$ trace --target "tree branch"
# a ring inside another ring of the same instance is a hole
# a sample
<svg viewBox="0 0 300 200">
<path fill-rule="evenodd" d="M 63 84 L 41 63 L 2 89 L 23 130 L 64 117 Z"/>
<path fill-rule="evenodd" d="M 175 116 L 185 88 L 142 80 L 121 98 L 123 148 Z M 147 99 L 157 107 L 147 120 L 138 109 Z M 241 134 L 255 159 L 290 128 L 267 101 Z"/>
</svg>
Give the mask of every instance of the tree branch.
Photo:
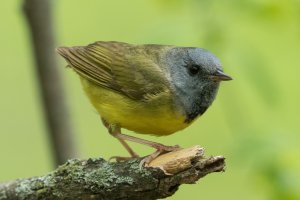
<svg viewBox="0 0 300 200">
<path fill-rule="evenodd" d="M 70 158 L 76 157 L 76 151 L 74 141 L 73 131 L 70 123 L 70 119 L 64 96 L 61 77 L 58 71 L 58 67 L 55 54 L 55 40 L 52 21 L 52 8 L 51 4 L 54 1 L 48 0 L 24 0 L 23 8 L 29 28 L 32 41 L 35 58 L 37 75 L 39 83 L 38 83 L 42 100 L 47 127 L 56 165 L 64 163 Z"/>
<path fill-rule="evenodd" d="M 181 150 L 165 154 L 160 156 L 150 163 L 150 167 L 144 167 L 140 168 L 139 164 L 141 159 L 135 159 L 119 163 L 111 163 L 99 158 L 95 159 L 81 160 L 74 159 L 69 161 L 52 172 L 44 176 L 17 180 L 8 183 L 0 184 L 0 200 L 24 200 L 22 199 L 31 200 L 44 199 L 48 200 L 61 199 L 83 199 L 87 200 L 94 199 L 153 199 L 164 198 L 173 195 L 181 184 L 191 184 L 210 173 L 224 171 L 225 164 L 224 157 L 218 156 L 205 158 L 203 149 L 197 146 L 190 148 Z"/>
</svg>

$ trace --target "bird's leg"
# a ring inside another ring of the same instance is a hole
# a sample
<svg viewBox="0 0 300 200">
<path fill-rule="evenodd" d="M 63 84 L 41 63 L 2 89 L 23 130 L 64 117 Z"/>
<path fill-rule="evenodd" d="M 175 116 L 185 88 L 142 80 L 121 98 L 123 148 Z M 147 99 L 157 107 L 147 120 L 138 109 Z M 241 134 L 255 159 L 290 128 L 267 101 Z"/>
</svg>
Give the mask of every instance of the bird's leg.
<svg viewBox="0 0 300 200">
<path fill-rule="evenodd" d="M 114 137 L 125 140 L 135 142 L 137 143 L 146 145 L 154 148 L 162 152 L 168 152 L 180 149 L 181 148 L 177 145 L 173 146 L 168 146 L 158 143 L 150 141 L 135 137 L 123 134 L 119 132 L 118 133 L 114 133 Z"/>
<path fill-rule="evenodd" d="M 124 147 L 129 153 L 131 156 L 131 157 L 136 158 L 140 157 L 139 156 L 138 154 L 134 152 L 132 148 L 123 140 L 119 138 L 117 138 Z"/>
<path fill-rule="evenodd" d="M 138 154 L 134 152 L 130 146 L 122 139 L 121 138 L 117 138 L 124 147 L 129 153 L 132 156 L 128 158 L 129 157 L 126 157 L 114 156 L 109 159 L 116 159 L 118 161 L 131 159 L 129 158 L 138 158 L 139 156 Z M 102 122 L 104 125 L 108 130 L 110 134 L 114 136 L 113 133 L 114 132 L 112 128 L 113 127 L 110 127 L 109 123 L 107 123 L 105 119 L 101 118 Z"/>
<path fill-rule="evenodd" d="M 138 157 L 139 157 L 129 146 L 125 141 L 125 140 L 135 142 L 137 143 L 146 145 L 156 149 L 156 151 L 146 157 L 141 161 L 140 166 L 143 166 L 144 164 L 148 164 L 154 159 L 160 155 L 169 152 L 178 150 L 181 148 L 177 145 L 173 146 L 168 146 L 158 143 L 150 141 L 135 137 L 127 135 L 121 133 L 121 130 L 119 126 L 112 124 L 107 123 L 104 119 L 102 119 L 103 123 L 107 128 L 108 129 L 110 134 L 116 138 L 117 138 L 130 154 L 133 158 Z M 110 158 L 112 159 L 113 158 L 117 160 L 118 161 L 131 159 L 127 157 L 123 157 L 115 156 Z"/>
<path fill-rule="evenodd" d="M 168 152 L 175 151 L 181 149 L 178 145 L 172 146 L 168 146 L 158 143 L 146 140 L 131 136 L 127 135 L 121 133 L 120 128 L 119 130 L 115 129 L 117 130 L 113 133 L 112 134 L 113 136 L 119 139 L 126 140 L 142 144 L 155 148 L 156 150 L 155 152 L 151 154 L 146 157 L 141 161 L 140 166 L 141 167 L 145 164 L 146 166 L 153 160 L 160 155 Z"/>
</svg>

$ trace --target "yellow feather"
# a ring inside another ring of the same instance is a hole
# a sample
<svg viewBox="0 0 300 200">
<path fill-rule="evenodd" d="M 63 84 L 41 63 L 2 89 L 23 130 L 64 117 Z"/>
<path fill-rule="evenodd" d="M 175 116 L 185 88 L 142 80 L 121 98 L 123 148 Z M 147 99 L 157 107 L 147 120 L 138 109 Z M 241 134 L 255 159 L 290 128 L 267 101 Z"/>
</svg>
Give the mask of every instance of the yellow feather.
<svg viewBox="0 0 300 200">
<path fill-rule="evenodd" d="M 136 101 L 125 96 L 108 89 L 101 87 L 82 77 L 81 80 L 84 90 L 92 103 L 102 117 L 110 124 L 117 124 L 124 128 L 143 134 L 152 134 L 158 136 L 167 135 L 171 134 L 188 126 L 189 124 L 184 122 L 185 116 L 173 103 L 170 91 L 163 92 L 156 96 L 147 97 L 148 101 Z"/>
</svg>

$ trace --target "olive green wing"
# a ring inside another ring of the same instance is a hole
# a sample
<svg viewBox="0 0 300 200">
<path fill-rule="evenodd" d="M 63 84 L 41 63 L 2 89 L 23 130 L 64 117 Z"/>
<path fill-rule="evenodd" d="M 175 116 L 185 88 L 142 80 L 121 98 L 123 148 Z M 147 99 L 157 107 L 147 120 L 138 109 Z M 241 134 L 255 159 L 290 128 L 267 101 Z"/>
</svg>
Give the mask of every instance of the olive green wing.
<svg viewBox="0 0 300 200">
<path fill-rule="evenodd" d="M 132 99 L 139 100 L 148 100 L 157 95 L 163 92 L 169 92 L 169 84 L 163 70 L 156 62 L 158 60 L 152 59 L 156 56 L 151 54 L 152 51 L 147 50 L 148 46 L 136 46 L 124 43 L 116 42 L 97 42 L 87 46 L 77 47 L 62 47 L 57 49 L 57 52 L 65 58 L 69 65 L 71 67 L 81 76 L 94 83 L 100 86 L 117 92 Z M 159 48 L 157 45 L 157 47 L 153 46 L 152 48 Z M 159 51 L 153 51 L 157 53 Z"/>
</svg>

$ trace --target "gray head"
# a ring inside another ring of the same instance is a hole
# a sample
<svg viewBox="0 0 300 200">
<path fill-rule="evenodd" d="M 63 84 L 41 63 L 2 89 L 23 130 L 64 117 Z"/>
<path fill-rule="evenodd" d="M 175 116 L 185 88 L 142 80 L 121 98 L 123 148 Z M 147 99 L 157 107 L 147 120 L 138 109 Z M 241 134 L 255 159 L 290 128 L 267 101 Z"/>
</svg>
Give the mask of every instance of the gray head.
<svg viewBox="0 0 300 200">
<path fill-rule="evenodd" d="M 189 123 L 198 116 L 203 114 L 212 103 L 218 91 L 220 81 L 231 80 L 231 77 L 224 74 L 222 66 L 218 58 L 211 53 L 204 49 L 198 48 L 175 47 L 169 50 L 166 55 L 167 66 L 169 64 L 171 83 L 178 101 L 177 103 L 182 105 L 186 114 L 186 122 Z"/>
</svg>

